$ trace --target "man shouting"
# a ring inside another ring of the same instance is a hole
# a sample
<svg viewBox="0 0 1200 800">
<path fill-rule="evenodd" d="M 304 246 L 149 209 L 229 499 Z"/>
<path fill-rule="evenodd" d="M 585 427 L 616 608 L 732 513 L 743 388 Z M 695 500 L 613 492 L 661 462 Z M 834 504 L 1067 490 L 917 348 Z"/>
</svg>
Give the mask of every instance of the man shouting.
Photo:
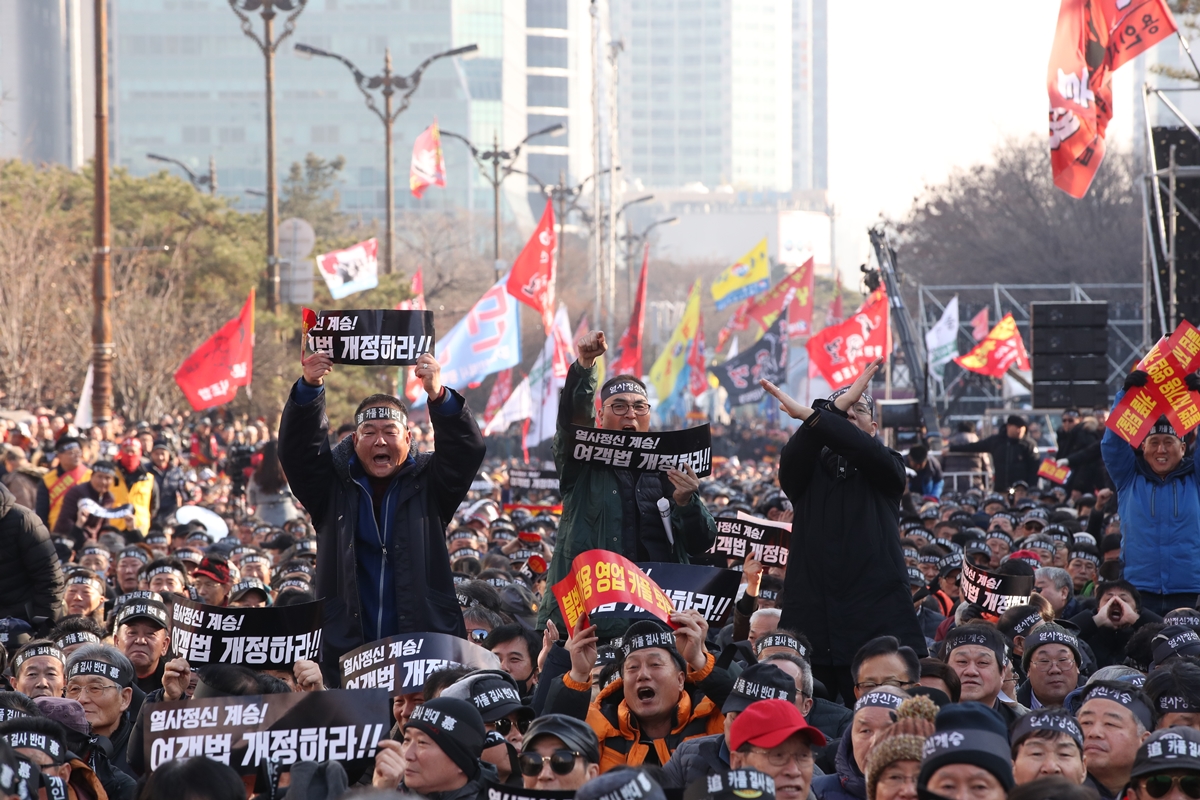
<svg viewBox="0 0 1200 800">
<path fill-rule="evenodd" d="M 394 396 L 379 393 L 365 398 L 355 411 L 355 432 L 331 448 L 323 384 L 333 365 L 330 355 L 319 351 L 302 360 L 303 376 L 295 385 L 281 416 L 278 453 L 292 492 L 311 514 L 318 537 L 315 593 L 326 601 L 322 665 L 327 677 L 336 680 L 338 656 L 362 644 L 402 633 L 429 631 L 465 636 L 465 627 L 455 595 L 445 540 L 445 527 L 467 493 L 486 452 L 482 436 L 462 396 L 441 383 L 440 366 L 431 353 L 420 356 L 415 371 L 427 393 L 436 453 L 412 451 L 406 406 Z"/>
<path fill-rule="evenodd" d="M 562 392 L 553 447 L 559 472 L 563 512 L 546 586 L 551 587 L 566 575 L 575 556 L 590 549 L 610 550 L 634 561 L 688 563 L 688 556 L 706 552 L 716 538 L 715 522 L 698 497 L 699 479 L 690 466 L 661 472 L 644 472 L 571 462 L 568 456 L 568 425 L 596 425 L 599 429 L 637 433 L 649 431 L 651 408 L 644 383 L 632 375 L 617 375 L 600 387 L 600 409 L 596 413 L 597 371 L 594 363 L 607 349 L 604 332 L 592 331 L 576 342 L 578 360 L 570 366 Z M 551 591 L 543 597 L 537 628 L 543 629 L 551 619 L 562 633 L 560 611 Z M 629 624 L 627 620 L 598 620 L 601 638 L 620 636 Z M 668 500 L 673 542 L 668 537 L 657 502 L 664 497 Z"/>
<path fill-rule="evenodd" d="M 889 633 L 924 656 L 926 644 L 912 604 L 899 537 L 899 505 L 907 482 L 902 456 L 877 440 L 874 401 L 864 392 L 882 362 L 876 361 L 849 387 L 806 407 L 766 380 L 760 384 L 780 402 L 781 410 L 803 423 L 781 452 L 778 477 L 780 485 L 795 506 L 780 627 L 805 633 L 813 646 L 813 674 L 830 690 L 840 693 L 844 702 L 853 702 L 855 694 L 850 669 L 856 652 L 866 641 Z"/>
</svg>

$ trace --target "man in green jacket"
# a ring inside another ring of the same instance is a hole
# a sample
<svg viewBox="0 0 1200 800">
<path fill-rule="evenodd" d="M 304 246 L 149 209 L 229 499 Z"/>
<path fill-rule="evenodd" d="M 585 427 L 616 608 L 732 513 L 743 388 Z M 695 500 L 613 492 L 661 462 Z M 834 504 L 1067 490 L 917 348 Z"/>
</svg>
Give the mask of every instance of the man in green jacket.
<svg viewBox="0 0 1200 800">
<path fill-rule="evenodd" d="M 563 510 L 554 553 L 547 575 L 547 589 L 539 612 L 538 629 L 544 629 L 551 619 L 561 634 L 566 634 L 560 611 L 550 588 L 567 574 L 574 557 L 590 549 L 603 549 L 621 554 L 632 561 L 689 563 L 689 556 L 707 552 L 716 538 L 715 522 L 698 497 L 699 479 L 690 465 L 683 471 L 645 472 L 574 462 L 568 458 L 567 426 L 572 424 L 616 431 L 645 432 L 650 428 L 650 408 L 644 383 L 632 375 L 617 375 L 600 387 L 601 408 L 596 413 L 597 371 L 594 363 L 607 349 L 604 332 L 592 331 L 576 341 L 578 359 L 570 366 L 561 397 L 553 448 L 559 473 Z M 630 624 L 626 619 L 595 620 L 601 639 L 619 637 Z M 657 504 L 660 498 L 668 498 L 673 544 L 669 540 Z"/>
</svg>

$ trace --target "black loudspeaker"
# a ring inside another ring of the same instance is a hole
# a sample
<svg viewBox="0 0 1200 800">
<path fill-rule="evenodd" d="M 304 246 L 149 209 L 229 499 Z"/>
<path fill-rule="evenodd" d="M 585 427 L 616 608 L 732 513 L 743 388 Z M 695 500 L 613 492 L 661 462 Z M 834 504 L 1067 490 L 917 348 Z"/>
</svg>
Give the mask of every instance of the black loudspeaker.
<svg viewBox="0 0 1200 800">
<path fill-rule="evenodd" d="M 1200 321 L 1200 230 L 1183 211 L 1179 211 L 1176 220 L 1177 285 L 1176 292 L 1178 308 L 1177 320 Z M 1168 180 L 1165 173 L 1169 166 L 1171 146 L 1175 145 L 1177 166 L 1194 167 L 1200 164 L 1200 141 L 1185 127 L 1155 127 L 1152 133 L 1157 166 L 1161 173 L 1163 215 L 1169 214 Z M 1193 174 L 1177 178 L 1176 192 L 1179 202 L 1195 213 L 1200 206 L 1200 179 Z M 1152 238 L 1157 257 L 1164 305 L 1169 307 L 1169 261 L 1161 249 L 1157 219 L 1151 219 L 1156 231 Z M 1159 329 L 1157 313 L 1152 318 L 1152 342 L 1164 333 Z M 1162 222 L 1169 229 L 1169 217 Z M 1156 213 L 1151 203 L 1152 215 Z"/>
<path fill-rule="evenodd" d="M 1032 302 L 1031 306 L 1030 351 L 1033 373 L 1032 397 L 1034 408 L 1062 408 L 1069 407 L 1092 408 L 1107 406 L 1108 302 Z"/>
<path fill-rule="evenodd" d="M 922 424 L 921 412 L 917 399 L 903 399 L 901 400 L 880 400 L 876 401 L 880 411 L 880 426 L 884 428 L 920 428 Z"/>
</svg>

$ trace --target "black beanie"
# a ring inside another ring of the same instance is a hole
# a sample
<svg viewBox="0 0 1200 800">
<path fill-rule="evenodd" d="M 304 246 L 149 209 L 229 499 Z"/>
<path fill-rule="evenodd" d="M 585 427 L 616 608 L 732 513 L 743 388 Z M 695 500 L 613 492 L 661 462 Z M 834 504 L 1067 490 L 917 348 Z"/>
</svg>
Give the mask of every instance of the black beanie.
<svg viewBox="0 0 1200 800">
<path fill-rule="evenodd" d="M 967 764 L 977 766 L 991 773 L 1007 791 L 1013 788 L 1014 782 L 1007 727 L 997 712 L 977 702 L 965 702 L 946 706 L 939 711 L 935 722 L 936 732 L 925 741 L 918 779 L 918 788 L 925 790 L 931 777 L 942 765 Z"/>
<path fill-rule="evenodd" d="M 472 780 L 477 776 L 479 760 L 483 752 L 486 733 L 481 715 L 472 703 L 455 698 L 439 697 L 416 707 L 404 729 L 414 728 L 428 735 L 441 750 Z"/>
</svg>

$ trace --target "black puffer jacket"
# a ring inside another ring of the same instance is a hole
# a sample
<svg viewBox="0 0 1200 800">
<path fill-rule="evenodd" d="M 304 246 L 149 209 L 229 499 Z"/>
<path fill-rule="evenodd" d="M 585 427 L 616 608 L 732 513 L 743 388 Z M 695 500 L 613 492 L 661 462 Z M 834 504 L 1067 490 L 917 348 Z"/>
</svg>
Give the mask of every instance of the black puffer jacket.
<svg viewBox="0 0 1200 800">
<path fill-rule="evenodd" d="M 1012 439 L 1008 437 L 1005 430 L 1000 431 L 978 442 L 972 443 L 951 443 L 948 449 L 953 453 L 987 453 L 991 455 L 994 472 L 994 491 L 1005 491 L 1018 480 L 1022 480 L 1031 486 L 1035 485 L 1040 464 L 1037 447 L 1031 438 Z"/>
<path fill-rule="evenodd" d="M 923 656 L 927 650 L 924 636 L 916 618 L 899 538 L 899 506 L 907 481 L 901 456 L 855 426 L 828 401 L 815 401 L 814 412 L 796 432 L 781 453 L 778 482 L 795 507 L 780 627 L 805 633 L 813 647 L 812 664 L 849 666 L 857 650 L 866 642 L 880 635 L 891 634 Z"/>
<path fill-rule="evenodd" d="M 388 549 L 371 551 L 357 535 L 364 500 L 361 487 L 351 474 L 352 436 L 330 448 L 324 391 L 308 403 L 298 403 L 295 387 L 282 413 L 279 436 L 279 457 L 293 493 L 312 515 L 318 543 L 315 585 L 316 595 L 325 600 L 322 668 L 328 680 L 337 681 L 339 656 L 364 643 L 363 602 L 360 593 L 357 559 L 370 560 L 375 572 L 392 571 L 397 629 L 384 631 L 384 636 L 431 631 L 466 637 L 465 627 L 454 589 L 444 533 L 484 458 L 485 447 L 481 433 L 461 396 L 454 394 L 461 406 L 456 414 L 430 413 L 437 452 L 410 452 L 411 463 L 402 470 L 400 487 L 391 509 L 392 538 Z M 367 499 L 366 514 L 372 513 Z"/>
<path fill-rule="evenodd" d="M 45 526 L 32 509 L 16 504 L 13 494 L 0 483 L 0 617 L 18 617 L 31 623 L 36 628 L 47 622 L 52 622 L 59 616 L 65 587 L 56 551 Z"/>
</svg>

